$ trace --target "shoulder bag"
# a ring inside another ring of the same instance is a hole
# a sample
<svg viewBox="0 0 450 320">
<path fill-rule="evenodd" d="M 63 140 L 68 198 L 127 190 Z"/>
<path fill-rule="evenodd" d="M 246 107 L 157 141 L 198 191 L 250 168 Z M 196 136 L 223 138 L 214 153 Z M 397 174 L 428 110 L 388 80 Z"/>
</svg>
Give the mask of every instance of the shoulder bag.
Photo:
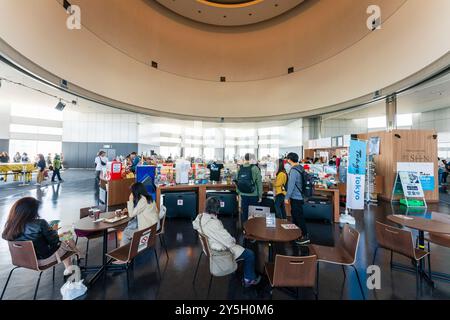
<svg viewBox="0 0 450 320">
<path fill-rule="evenodd" d="M 212 275 L 217 277 L 224 276 L 228 275 L 236 271 L 237 268 L 237 264 L 232 253 L 229 248 L 220 241 L 215 238 L 210 237 L 214 240 L 222 244 L 222 245 L 228 249 L 224 251 L 219 251 L 213 250 L 209 247 L 210 255 L 209 259 L 210 261 L 210 271 Z M 201 221 L 203 216 L 203 213 L 200 219 L 199 224 L 202 235 L 206 237 L 206 238 L 209 243 L 209 237 L 205 234 L 203 230 Z"/>
</svg>

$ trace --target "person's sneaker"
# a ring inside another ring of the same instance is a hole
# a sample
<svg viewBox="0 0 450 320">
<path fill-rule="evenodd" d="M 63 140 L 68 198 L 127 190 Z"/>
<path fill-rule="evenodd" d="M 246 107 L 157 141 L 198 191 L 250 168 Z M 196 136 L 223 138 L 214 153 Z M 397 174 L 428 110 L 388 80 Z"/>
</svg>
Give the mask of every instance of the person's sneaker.
<svg viewBox="0 0 450 320">
<path fill-rule="evenodd" d="M 244 279 L 244 287 L 246 288 L 257 285 L 259 284 L 261 280 L 261 276 L 257 276 L 257 278 L 253 280 L 250 280 Z"/>
<path fill-rule="evenodd" d="M 298 245 L 302 245 L 309 244 L 310 242 L 310 240 L 309 235 L 305 235 L 295 241 L 296 244 Z"/>
</svg>

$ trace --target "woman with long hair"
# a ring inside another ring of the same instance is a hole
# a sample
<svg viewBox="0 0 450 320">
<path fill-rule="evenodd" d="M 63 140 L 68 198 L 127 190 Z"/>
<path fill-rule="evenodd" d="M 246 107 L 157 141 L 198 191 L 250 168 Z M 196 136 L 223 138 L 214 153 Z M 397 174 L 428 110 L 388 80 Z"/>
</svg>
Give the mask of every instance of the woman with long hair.
<svg viewBox="0 0 450 320">
<path fill-rule="evenodd" d="M 274 183 L 275 205 L 275 209 L 276 217 L 282 219 L 286 219 L 285 199 L 286 191 L 286 187 L 288 180 L 288 175 L 285 168 L 283 159 L 279 159 L 277 165 L 277 169 L 276 178 Z"/>
<path fill-rule="evenodd" d="M 39 213 L 40 202 L 36 199 L 32 197 L 25 197 L 15 202 L 10 211 L 4 230 L 2 234 L 2 238 L 8 241 L 32 241 L 38 262 L 41 267 L 57 261 L 68 252 L 73 251 L 78 252 L 73 241 L 61 242 L 58 235 L 57 231 L 52 228 L 46 220 L 40 218 Z M 70 257 L 62 261 L 66 268 L 63 275 L 67 275 L 70 273 L 68 269 L 71 264 Z"/>
<path fill-rule="evenodd" d="M 132 238 L 134 232 L 140 230 L 147 228 L 158 223 L 159 215 L 155 204 L 151 195 L 147 191 L 143 183 L 137 182 L 130 187 L 131 192 L 127 204 L 127 208 L 123 210 L 131 219 L 125 229 L 124 228 L 121 244 L 122 245 L 129 243 Z"/>
</svg>

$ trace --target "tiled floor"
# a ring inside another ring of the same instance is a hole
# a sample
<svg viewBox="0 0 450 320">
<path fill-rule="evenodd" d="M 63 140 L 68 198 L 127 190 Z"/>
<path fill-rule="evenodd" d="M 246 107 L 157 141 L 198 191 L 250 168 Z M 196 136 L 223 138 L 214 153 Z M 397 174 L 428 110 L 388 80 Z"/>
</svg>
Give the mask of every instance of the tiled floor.
<svg viewBox="0 0 450 320">
<path fill-rule="evenodd" d="M 155 259 L 152 252 L 145 253 L 136 260 L 131 282 L 130 289 L 127 288 L 126 273 L 111 273 L 98 281 L 90 288 L 84 299 L 206 299 L 209 277 L 206 260 L 203 260 L 195 286 L 191 282 L 200 249 L 200 245 L 189 220 L 167 219 L 166 240 L 169 250 L 169 261 L 161 251 L 160 258 L 162 273 L 162 281 L 157 277 Z M 13 184 L 0 184 L 0 225 L 2 230 L 9 209 L 14 201 L 22 196 L 33 196 L 42 200 L 41 216 L 46 219 L 60 219 L 63 226 L 70 228 L 79 215 L 79 208 L 96 204 L 94 186 L 94 171 L 67 170 L 64 174 L 65 183 L 40 187 L 17 187 Z M 423 283 L 421 295 L 416 296 L 415 275 L 389 268 L 389 253 L 380 251 L 377 262 L 381 269 L 381 289 L 376 291 L 365 289 L 366 298 L 371 299 L 450 299 L 450 283 L 446 282 L 436 281 L 436 288 L 432 289 Z M 361 232 L 361 236 L 357 259 L 357 268 L 360 273 L 364 286 L 366 279 L 366 268 L 371 262 L 375 246 L 374 224 L 376 220 L 385 221 L 385 216 L 400 209 L 381 202 L 380 206 L 370 206 L 363 212 L 355 213 L 357 229 Z M 347 269 L 347 277 L 345 282 L 341 267 L 322 264 L 320 268 L 320 299 L 362 299 L 353 269 Z M 266 278 L 257 288 L 243 289 L 238 275 L 214 279 L 208 299 L 270 299 L 269 288 Z M 14 275 L 5 295 L 4 299 L 31 299 L 37 279 L 37 272 L 25 270 L 17 270 Z M 51 271 L 43 274 L 37 299 L 61 299 L 60 288 L 63 284 L 62 266 L 58 266 L 55 284 L 52 282 Z M 339 225 L 309 224 L 314 242 L 332 246 L 340 231 Z M 432 245 L 432 266 L 435 271 L 450 272 L 450 249 Z M 0 287 L 2 289 L 11 265 L 6 241 L 0 240 Z M 101 262 L 101 239 L 92 241 L 90 248 L 89 264 L 96 264 Z M 430 205 L 428 209 L 450 214 L 450 206 L 444 203 Z M 275 249 L 282 253 L 299 254 L 295 247 L 288 245 Z M 225 226 L 234 234 L 236 223 L 231 217 L 223 218 Z M 294 297 L 283 291 L 275 291 L 273 299 L 293 299 Z M 302 290 L 300 298 L 313 299 L 313 294 L 307 290 Z M 257 245 L 252 243 L 252 248 L 257 251 L 261 261 L 264 259 Z M 393 255 L 397 262 L 408 263 L 407 259 Z M 80 249 L 85 250 L 85 241 L 79 240 Z M 111 238 L 110 247 L 115 242 Z"/>
</svg>

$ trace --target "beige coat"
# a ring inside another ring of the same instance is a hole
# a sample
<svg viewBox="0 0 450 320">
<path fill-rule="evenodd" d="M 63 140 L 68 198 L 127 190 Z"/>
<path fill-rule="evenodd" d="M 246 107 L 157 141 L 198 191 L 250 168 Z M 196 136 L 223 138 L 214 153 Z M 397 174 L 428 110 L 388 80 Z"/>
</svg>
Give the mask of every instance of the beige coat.
<svg viewBox="0 0 450 320">
<path fill-rule="evenodd" d="M 243 247 L 237 244 L 235 240 L 228 232 L 224 227 L 222 223 L 215 215 L 211 215 L 205 212 L 201 221 L 202 225 L 203 233 L 208 239 L 209 246 L 212 250 L 219 251 L 224 251 L 228 249 L 231 251 L 235 259 L 239 257 L 243 253 L 244 249 Z M 201 233 L 200 222 L 200 217 L 203 215 L 198 215 L 193 222 L 194 229 Z"/>
<path fill-rule="evenodd" d="M 127 204 L 128 214 L 130 218 L 137 216 L 138 224 L 138 231 L 149 227 L 159 222 L 159 214 L 154 201 L 149 205 L 145 197 L 141 197 L 136 207 L 134 207 L 133 201 L 128 201 Z"/>
</svg>

